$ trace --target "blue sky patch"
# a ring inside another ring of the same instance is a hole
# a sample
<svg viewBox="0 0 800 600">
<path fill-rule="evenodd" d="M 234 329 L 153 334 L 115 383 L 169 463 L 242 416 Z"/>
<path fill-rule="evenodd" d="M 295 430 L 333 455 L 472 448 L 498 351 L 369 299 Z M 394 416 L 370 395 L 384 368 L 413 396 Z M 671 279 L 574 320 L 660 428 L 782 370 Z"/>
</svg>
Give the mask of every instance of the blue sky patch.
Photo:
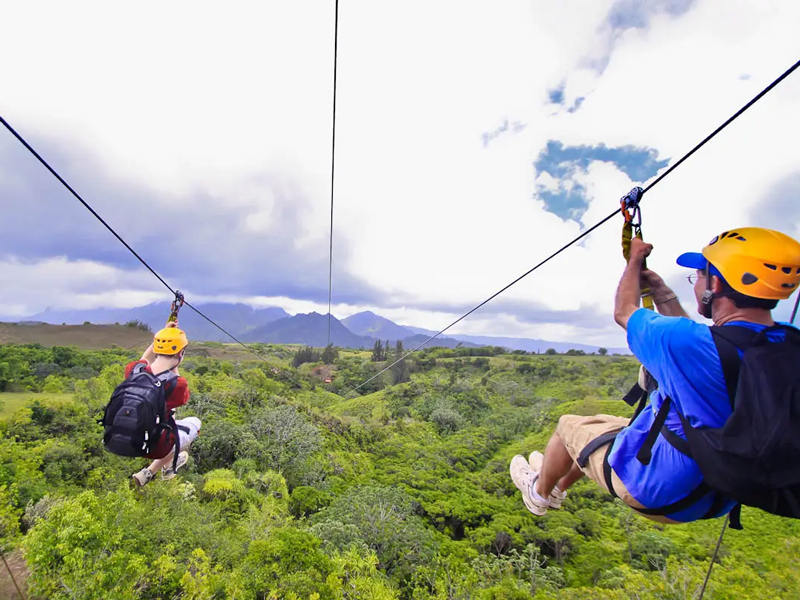
<svg viewBox="0 0 800 600">
<path fill-rule="evenodd" d="M 644 2 L 640 0 L 619 0 L 610 9 L 607 20 L 613 30 L 623 30 L 631 28 L 647 28 L 652 16 L 659 13 L 665 13 L 673 17 L 680 16 L 689 10 L 695 0 L 661 0 L 653 2 Z"/>
<path fill-rule="evenodd" d="M 551 103 L 558 104 L 562 104 L 564 101 L 564 86 L 563 84 L 559 87 L 548 91 L 548 98 Z"/>
<path fill-rule="evenodd" d="M 537 197 L 544 201 L 546 209 L 564 219 L 579 220 L 589 206 L 585 188 L 571 180 L 576 171 L 584 171 L 592 161 L 602 161 L 611 162 L 635 182 L 644 182 L 668 164 L 669 160 L 658 160 L 657 150 L 629 145 L 617 147 L 608 147 L 603 144 L 596 145 L 564 146 L 560 141 L 550 140 L 533 164 L 537 174 L 547 173 L 559 182 L 558 190 L 552 190 L 540 185 L 536 191 Z"/>
</svg>

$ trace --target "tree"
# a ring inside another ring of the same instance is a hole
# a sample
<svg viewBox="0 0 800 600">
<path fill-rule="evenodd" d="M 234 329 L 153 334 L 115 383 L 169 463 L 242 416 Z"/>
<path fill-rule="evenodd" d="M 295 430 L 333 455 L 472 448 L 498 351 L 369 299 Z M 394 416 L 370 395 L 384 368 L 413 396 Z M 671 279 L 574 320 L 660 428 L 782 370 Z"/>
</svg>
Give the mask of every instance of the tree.
<svg viewBox="0 0 800 600">
<path fill-rule="evenodd" d="M 603 356 L 604 356 L 608 353 L 608 349 L 604 347 L 600 347 L 598 350 L 598 353 Z"/>
<path fill-rule="evenodd" d="M 545 353 L 547 355 L 556 355 L 557 353 L 557 351 L 553 348 L 548 348 Z"/>
<path fill-rule="evenodd" d="M 267 468 L 276 470 L 282 473 L 291 484 L 299 484 L 311 455 L 320 448 L 322 441 L 319 430 L 292 406 L 285 405 L 261 410 L 251 417 L 247 442 L 242 449 L 242 455 L 248 458 L 253 458 L 261 469 Z"/>
<path fill-rule="evenodd" d="M 311 528 L 311 532 L 339 550 L 364 544 L 376 553 L 382 567 L 387 573 L 402 576 L 410 576 L 418 566 L 429 562 L 433 554 L 434 538 L 425 527 L 421 518 L 414 514 L 414 504 L 411 498 L 399 489 L 381 486 L 361 486 L 349 490 L 335 500 L 332 504 L 315 515 L 316 524 Z"/>
<path fill-rule="evenodd" d="M 386 360 L 386 352 L 380 340 L 376 340 L 372 350 L 371 361 L 374 362 L 380 362 Z"/>
<path fill-rule="evenodd" d="M 332 344 L 328 344 L 322 353 L 320 358 L 324 364 L 331 364 L 337 359 L 339 354 L 337 349 Z"/>
<path fill-rule="evenodd" d="M 319 352 L 309 346 L 305 346 L 296 352 L 293 358 L 292 364 L 295 368 L 304 363 L 318 361 L 320 358 Z"/>
<path fill-rule="evenodd" d="M 403 355 L 403 345 L 401 340 L 397 340 L 393 357 L 395 361 L 399 360 L 391 369 L 393 379 L 392 383 L 397 384 L 406 382 L 410 380 L 410 368 L 407 360 L 400 360 Z M 388 347 L 388 341 L 387 343 L 387 349 Z"/>
</svg>

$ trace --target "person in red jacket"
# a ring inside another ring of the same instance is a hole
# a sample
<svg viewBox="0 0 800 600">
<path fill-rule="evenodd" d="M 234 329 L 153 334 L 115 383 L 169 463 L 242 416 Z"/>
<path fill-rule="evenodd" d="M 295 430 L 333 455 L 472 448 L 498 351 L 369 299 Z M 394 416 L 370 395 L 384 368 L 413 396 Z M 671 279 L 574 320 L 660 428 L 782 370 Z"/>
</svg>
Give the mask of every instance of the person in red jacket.
<svg viewBox="0 0 800 600">
<path fill-rule="evenodd" d="M 178 328 L 178 321 L 170 321 L 165 328 L 155 334 L 153 342 L 145 351 L 140 360 L 129 363 L 125 368 L 126 379 L 138 364 L 144 364 L 146 370 L 157 376 L 169 370 L 177 376 L 167 387 L 166 409 L 171 412 L 188 402 L 190 395 L 186 379 L 179 374 L 178 368 L 183 359 L 188 342 L 185 332 Z M 176 470 L 186 464 L 188 457 L 188 449 L 198 434 L 201 427 L 201 421 L 196 417 L 187 417 L 176 421 L 181 449 L 175 469 L 172 468 L 175 440 L 173 432 L 165 431 L 155 448 L 147 457 L 155 459 L 151 464 L 131 476 L 136 486 L 145 486 L 160 470 L 163 479 L 172 479 L 176 474 Z"/>
</svg>

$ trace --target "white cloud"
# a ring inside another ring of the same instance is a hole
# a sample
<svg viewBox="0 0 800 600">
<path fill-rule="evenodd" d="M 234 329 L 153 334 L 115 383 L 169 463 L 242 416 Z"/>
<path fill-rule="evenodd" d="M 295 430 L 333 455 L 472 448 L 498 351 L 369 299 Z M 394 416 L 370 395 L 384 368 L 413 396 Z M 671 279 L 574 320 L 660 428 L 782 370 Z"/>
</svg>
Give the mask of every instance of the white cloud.
<svg viewBox="0 0 800 600">
<path fill-rule="evenodd" d="M 613 31 L 605 21 L 613 2 L 349 2 L 340 6 L 333 301 L 342 313 L 357 305 L 336 304 L 337 282 L 349 275 L 387 291 L 387 306 L 363 306 L 406 324 L 439 329 L 459 314 L 427 310 L 435 304 L 471 308 L 579 233 L 578 225 L 547 212 L 533 196 L 536 182 L 549 190 L 584 185 L 591 201 L 583 222 L 591 223 L 609 213 L 634 183 L 611 163 L 594 163 L 562 180 L 534 172 L 533 163 L 550 138 L 568 144 L 654 147 L 662 157 L 678 158 L 796 59 L 800 4 L 790 1 L 718 3 L 702 0 L 679 16 L 653 11 L 647 27 Z M 242 231 L 268 235 L 284 217 L 272 192 L 259 183 L 264 176 L 285 181 L 286 196 L 304 199 L 296 207 L 303 229 L 295 242 L 298 248 L 327 249 L 330 172 L 333 4 L 321 1 L 222 5 L 208 2 L 143 3 L 134 9 L 104 2 L 28 2 L 7 9 L 0 51 L 5 84 L 0 92 L 4 115 L 33 141 L 54 135 L 64 146 L 90 154 L 123 181 L 142 182 L 191 211 L 204 210 L 193 198 L 209 197 L 241 215 Z M 643 203 L 645 236 L 657 246 L 650 264 L 672 281 L 680 272 L 673 259 L 681 251 L 701 246 L 718 230 L 743 224 L 760 208 L 769 211 L 768 189 L 798 170 L 794 142 L 800 131 L 795 109 L 800 98 L 800 74 L 795 74 L 650 192 Z M 562 310 L 609 310 L 621 268 L 618 223 L 609 224 L 504 294 L 502 299 Z M 568 322 L 543 325 L 521 322 L 513 316 L 475 316 L 458 325 L 473 333 L 560 337 L 622 346 L 622 334 L 610 321 L 591 332 Z M 20 267 L 0 262 L 3 276 L 23 270 L 26 285 L 54 290 L 74 306 L 95 302 L 60 279 L 44 279 L 61 265 Z M 158 288 L 143 277 L 106 278 L 123 291 L 121 299 L 104 296 L 102 302 L 125 302 Z M 525 128 L 483 143 L 483 135 L 506 121 L 524 123 Z M 21 290 L 4 290 L 0 313 L 19 314 Z M 289 312 L 326 311 L 318 302 L 284 298 Z M 282 256 L 241 256 L 269 270 Z M 556 110 L 547 92 L 564 85 L 564 106 Z M 584 99 L 578 111 L 566 112 L 580 96 Z"/>
</svg>

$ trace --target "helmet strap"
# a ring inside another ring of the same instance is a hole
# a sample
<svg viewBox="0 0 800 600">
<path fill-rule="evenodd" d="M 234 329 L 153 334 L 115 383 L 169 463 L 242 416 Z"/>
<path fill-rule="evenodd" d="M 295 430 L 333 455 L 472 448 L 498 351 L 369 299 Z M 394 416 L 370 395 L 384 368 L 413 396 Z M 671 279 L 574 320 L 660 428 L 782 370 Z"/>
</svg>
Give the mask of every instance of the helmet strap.
<svg viewBox="0 0 800 600">
<path fill-rule="evenodd" d="M 701 315 L 706 318 L 712 318 L 712 303 L 714 298 L 714 294 L 712 290 L 712 284 L 709 264 L 708 261 L 705 268 L 706 288 L 700 300 L 701 302 Z"/>
</svg>

